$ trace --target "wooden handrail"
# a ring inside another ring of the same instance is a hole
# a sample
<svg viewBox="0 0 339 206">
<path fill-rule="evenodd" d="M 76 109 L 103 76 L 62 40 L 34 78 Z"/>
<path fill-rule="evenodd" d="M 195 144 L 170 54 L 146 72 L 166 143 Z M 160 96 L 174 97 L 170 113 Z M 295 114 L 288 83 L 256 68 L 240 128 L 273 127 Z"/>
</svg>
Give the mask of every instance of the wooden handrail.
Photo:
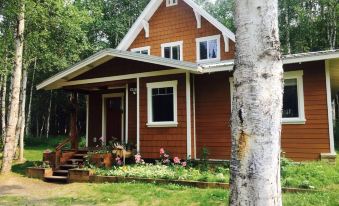
<svg viewBox="0 0 339 206">
<path fill-rule="evenodd" d="M 71 141 L 71 137 L 70 137 L 66 139 L 62 142 L 56 147 L 56 151 L 58 151 L 62 149 L 65 145 Z"/>
</svg>

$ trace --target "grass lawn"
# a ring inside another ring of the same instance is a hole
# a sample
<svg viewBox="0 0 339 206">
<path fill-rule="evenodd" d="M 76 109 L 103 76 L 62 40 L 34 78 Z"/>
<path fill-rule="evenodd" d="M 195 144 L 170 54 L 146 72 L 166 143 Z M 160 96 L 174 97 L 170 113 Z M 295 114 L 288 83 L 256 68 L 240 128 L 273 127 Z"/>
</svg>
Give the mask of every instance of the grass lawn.
<svg viewBox="0 0 339 206">
<path fill-rule="evenodd" d="M 17 164 L 13 166 L 13 173 L 8 176 L 0 176 L 0 205 L 228 205 L 228 199 L 229 191 L 220 189 L 202 189 L 186 187 L 175 185 L 163 185 L 134 183 L 104 184 L 77 183 L 62 185 L 46 183 L 42 181 L 28 178 L 22 176 L 25 168 L 34 161 L 41 160 L 43 151 L 50 147 L 36 146 L 28 146 L 25 153 L 26 163 Z M 339 205 L 339 180 L 333 179 L 332 175 L 337 175 L 339 171 L 339 157 L 336 166 L 319 163 L 312 163 L 298 167 L 294 167 L 294 170 L 288 169 L 286 175 L 290 177 L 289 184 L 294 185 L 305 179 L 309 179 L 320 192 L 310 193 L 298 193 L 294 194 L 288 193 L 283 193 L 283 201 L 284 205 L 299 206 L 307 206 L 312 205 L 316 206 Z"/>
</svg>

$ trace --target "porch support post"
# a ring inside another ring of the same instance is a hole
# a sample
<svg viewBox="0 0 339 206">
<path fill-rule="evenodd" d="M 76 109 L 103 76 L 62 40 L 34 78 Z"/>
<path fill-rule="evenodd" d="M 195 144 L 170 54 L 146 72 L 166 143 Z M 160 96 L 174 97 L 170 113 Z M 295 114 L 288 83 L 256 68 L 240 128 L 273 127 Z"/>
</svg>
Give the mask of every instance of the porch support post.
<svg viewBox="0 0 339 206">
<path fill-rule="evenodd" d="M 192 158 L 191 143 L 191 90 L 190 77 L 190 73 L 188 72 L 186 72 L 186 105 L 187 127 L 187 159 L 191 159 Z"/>
<path fill-rule="evenodd" d="M 71 108 L 70 119 L 70 131 L 71 145 L 71 149 L 73 149 L 77 150 L 78 148 L 78 142 L 77 125 L 77 93 L 73 91 L 70 97 Z"/>
<path fill-rule="evenodd" d="M 125 99 L 125 103 L 126 101 L 125 106 L 125 142 L 127 145 L 128 141 L 128 135 L 129 135 L 128 131 L 129 125 L 128 126 L 128 121 L 129 109 L 128 111 L 129 103 L 129 86 L 130 85 L 126 84 Z"/>
<path fill-rule="evenodd" d="M 88 137 L 89 133 L 89 95 L 86 95 L 86 147 L 88 147 L 89 135 Z"/>
<path fill-rule="evenodd" d="M 325 67 L 326 83 L 327 101 L 328 116 L 329 132 L 330 149 L 330 153 L 331 155 L 335 155 L 336 154 L 334 144 L 334 139 L 333 126 L 332 107 L 331 89 L 330 76 L 330 71 L 329 62 L 325 60 Z"/>
<path fill-rule="evenodd" d="M 140 80 L 138 76 L 137 78 L 137 89 L 136 87 L 137 91 L 137 109 L 136 107 L 137 111 L 137 151 L 139 154 L 140 150 Z"/>
</svg>

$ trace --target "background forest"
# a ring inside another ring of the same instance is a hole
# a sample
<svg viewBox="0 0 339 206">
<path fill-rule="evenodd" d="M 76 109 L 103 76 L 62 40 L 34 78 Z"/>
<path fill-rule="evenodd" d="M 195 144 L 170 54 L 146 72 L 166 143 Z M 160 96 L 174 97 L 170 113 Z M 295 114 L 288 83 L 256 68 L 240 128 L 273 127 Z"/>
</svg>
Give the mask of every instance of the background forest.
<svg viewBox="0 0 339 206">
<path fill-rule="evenodd" d="M 115 48 L 146 5 L 150 0 L 26 0 L 23 64 L 23 74 L 21 85 L 20 106 L 19 117 L 20 127 L 25 127 L 25 136 L 44 138 L 57 135 L 67 135 L 69 126 L 69 104 L 67 91 L 36 91 L 36 85 L 52 75 L 62 70 L 104 48 Z M 339 5 L 337 0 L 279 0 L 279 12 L 280 34 L 283 54 L 335 49 L 339 42 L 337 24 L 339 17 Z M 1 117 L 2 137 L 6 130 L 8 107 L 11 94 L 11 87 L 12 71 L 14 66 L 15 36 L 18 8 L 16 0 L 0 0 L 0 58 L 1 90 L 0 96 L 1 102 Z M 197 2 L 235 33 L 233 17 L 234 0 L 217 0 L 213 3 L 207 0 L 197 0 Z M 80 103 L 79 122 L 78 126 L 80 134 L 85 134 L 85 105 L 83 96 L 79 96 Z"/>
</svg>

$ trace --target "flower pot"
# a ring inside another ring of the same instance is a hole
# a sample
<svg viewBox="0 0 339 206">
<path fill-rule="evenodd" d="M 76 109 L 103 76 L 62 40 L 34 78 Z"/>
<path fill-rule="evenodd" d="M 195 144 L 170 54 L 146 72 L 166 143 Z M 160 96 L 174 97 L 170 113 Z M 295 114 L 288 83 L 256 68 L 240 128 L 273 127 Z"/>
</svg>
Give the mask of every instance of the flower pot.
<svg viewBox="0 0 339 206">
<path fill-rule="evenodd" d="M 90 157 L 89 162 L 94 165 L 98 167 L 102 167 L 111 168 L 113 164 L 113 158 L 111 153 L 108 153 L 104 154 L 94 154 L 90 155 Z"/>
<path fill-rule="evenodd" d="M 52 176 L 53 174 L 53 172 L 52 168 L 44 168 L 32 167 L 28 167 L 26 171 L 26 175 L 31 178 L 35 178 L 42 179 L 47 176 Z"/>
</svg>

